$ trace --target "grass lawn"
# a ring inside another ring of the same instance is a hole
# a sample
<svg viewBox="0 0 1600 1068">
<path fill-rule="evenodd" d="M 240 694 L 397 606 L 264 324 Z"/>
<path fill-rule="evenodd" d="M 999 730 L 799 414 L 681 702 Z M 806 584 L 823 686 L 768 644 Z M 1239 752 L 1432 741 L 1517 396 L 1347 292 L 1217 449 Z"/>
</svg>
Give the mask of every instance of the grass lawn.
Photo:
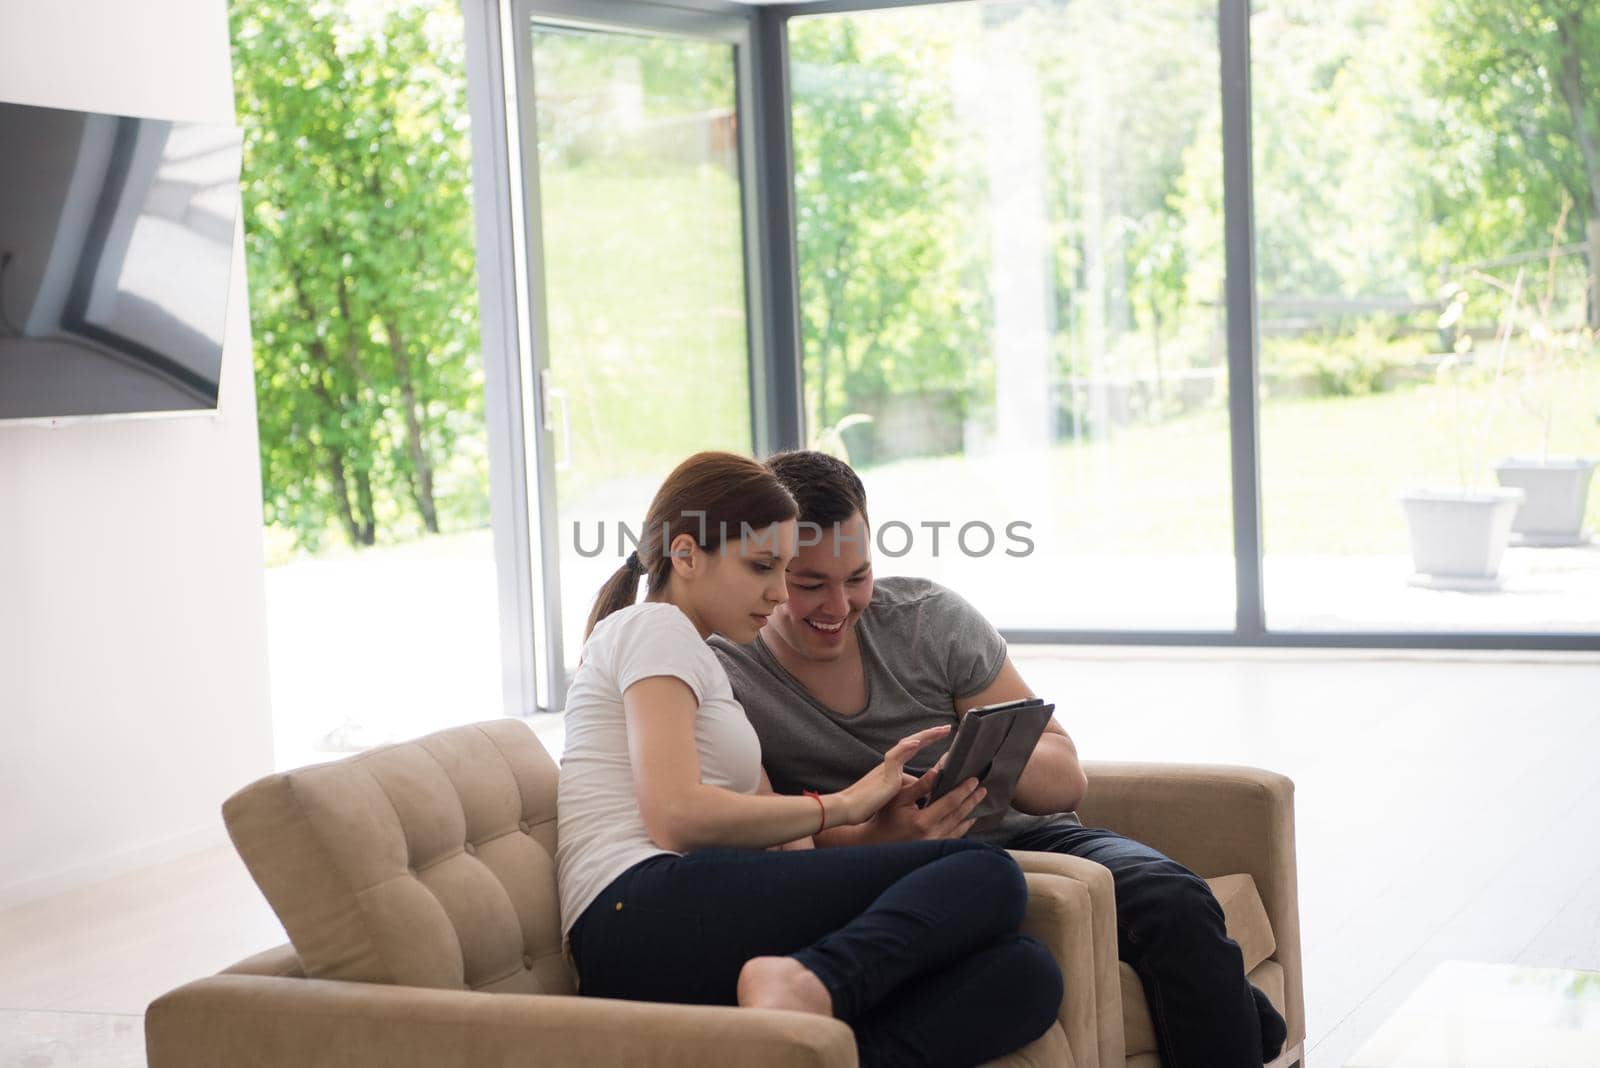
<svg viewBox="0 0 1600 1068">
<path fill-rule="evenodd" d="M 1324 398 L 1269 404 L 1263 410 L 1262 442 L 1264 537 L 1268 553 L 1358 554 L 1390 552 L 1404 543 L 1404 521 L 1394 495 L 1407 488 L 1461 484 L 1496 485 L 1491 464 L 1505 456 L 1538 454 L 1541 434 L 1539 420 L 1516 401 L 1514 385 L 1503 384 L 1496 395 L 1485 384 L 1462 389 L 1456 398 L 1448 386 L 1426 385 L 1358 398 Z M 1600 457 L 1600 397 L 1575 374 L 1567 375 L 1551 439 L 1551 452 Z M 1600 526 L 1600 494 L 1591 494 L 1587 513 L 1590 526 Z M 1458 401 L 1461 418 L 1452 414 Z M 1589 385 L 1600 384 L 1591 373 Z"/>
<path fill-rule="evenodd" d="M 973 514 L 1034 520 L 1049 515 L 1060 552 L 1105 555 L 1229 553 L 1231 549 L 1229 445 L 1226 412 L 1216 408 L 1152 426 L 1130 427 L 1103 441 L 1058 443 L 1034 477 L 1009 493 L 990 467 L 958 456 L 899 461 L 866 469 L 870 486 L 886 486 L 897 503 L 918 498 L 948 503 Z M 1405 552 L 1406 534 L 1397 494 L 1406 488 L 1457 483 L 1456 436 L 1450 389 L 1426 384 L 1375 395 L 1267 401 L 1260 415 L 1264 543 L 1269 554 L 1392 554 Z M 1503 456 L 1538 452 L 1538 424 L 1503 384 L 1493 419 L 1482 429 L 1491 391 L 1479 385 L 1462 387 L 1459 397 L 1468 477 L 1492 486 L 1491 462 Z M 1595 390 L 1570 375 L 1553 435 L 1552 451 L 1600 456 Z M 1599 491 L 1589 497 L 1588 524 L 1600 529 Z"/>
<path fill-rule="evenodd" d="M 737 185 L 715 166 L 666 165 L 647 175 L 579 165 L 545 172 L 542 186 L 552 382 L 567 394 L 553 418 L 566 420 L 571 431 L 556 442 L 562 500 L 612 478 L 665 473 L 676 461 L 702 448 L 750 450 L 750 417 L 740 212 Z"/>
</svg>

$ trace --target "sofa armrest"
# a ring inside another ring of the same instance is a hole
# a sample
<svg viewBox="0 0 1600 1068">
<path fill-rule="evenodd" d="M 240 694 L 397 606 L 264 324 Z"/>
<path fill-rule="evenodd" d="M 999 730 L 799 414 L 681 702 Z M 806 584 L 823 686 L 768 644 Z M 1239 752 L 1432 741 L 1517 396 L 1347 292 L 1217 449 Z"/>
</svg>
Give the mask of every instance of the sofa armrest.
<svg viewBox="0 0 1600 1068">
<path fill-rule="evenodd" d="M 1206 878 L 1237 873 L 1251 874 L 1268 914 L 1277 946 L 1274 958 L 1284 967 L 1286 1011 L 1291 1046 L 1304 1037 L 1303 981 L 1301 972 L 1293 782 L 1281 774 L 1248 767 L 1179 764 L 1090 762 L 1083 765 L 1089 781 L 1088 794 L 1077 811 L 1085 825 L 1106 827 L 1151 846 Z"/>
<path fill-rule="evenodd" d="M 182 986 L 151 1004 L 144 1020 L 150 1068 L 283 1068 L 460 1068 L 613 1064 L 711 1066 L 778 1065 L 788 1068 L 855 1068 L 857 1055 L 853 1031 L 843 1022 L 809 1014 L 727 1007 L 670 1005 L 568 996 L 499 994 L 252 975 L 220 975 Z"/>
<path fill-rule="evenodd" d="M 1089 888 L 1084 882 L 1053 872 L 1024 870 L 1029 895 L 1022 931 L 1040 941 L 1051 953 L 1062 973 L 1064 985 L 1063 1000 L 1058 1015 L 1075 1068 L 1106 1068 L 1107 1062 L 1102 1059 L 1099 1030 L 1101 1010 L 1097 995 L 1095 917 Z M 1030 854 L 1015 853 L 1020 864 Z M 1113 1063 L 1120 1068 L 1121 1056 Z"/>
<path fill-rule="evenodd" d="M 1087 892 L 1090 907 L 1086 925 L 1074 917 L 1077 927 L 1063 926 L 1062 935 L 1088 944 L 1092 950 L 1089 976 L 1068 976 L 1068 1002 L 1079 997 L 1079 991 L 1092 991 L 1094 1039 L 1080 1042 L 1069 1026 L 1068 1034 L 1078 1068 L 1091 1068 L 1095 1064 L 1120 1067 L 1125 1059 L 1114 886 L 1109 870 L 1095 862 L 1065 854 L 1013 850 L 1011 854 L 1029 878 L 1030 894 L 1029 921 L 1034 917 L 1034 876 L 1050 876 L 1075 881 Z M 1029 932 L 1055 950 L 1049 941 L 1030 928 Z M 1064 977 L 1067 973 L 1067 964 L 1062 962 Z"/>
</svg>

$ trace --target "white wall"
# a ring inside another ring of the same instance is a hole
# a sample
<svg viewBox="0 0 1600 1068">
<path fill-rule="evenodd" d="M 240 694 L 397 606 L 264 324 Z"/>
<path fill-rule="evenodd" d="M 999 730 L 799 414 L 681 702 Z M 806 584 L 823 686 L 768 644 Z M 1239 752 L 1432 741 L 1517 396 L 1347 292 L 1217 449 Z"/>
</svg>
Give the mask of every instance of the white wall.
<svg viewBox="0 0 1600 1068">
<path fill-rule="evenodd" d="M 272 737 L 267 685 L 258 455 L 242 252 L 236 251 L 218 415 L 90 423 L 49 428 L 0 425 L 0 907 L 222 841 L 218 808 L 226 794 L 272 769 Z M 31 104 L 215 122 L 234 122 L 225 0 L 75 0 L 71 3 L 19 2 L 0 2 L 0 98 Z"/>
</svg>

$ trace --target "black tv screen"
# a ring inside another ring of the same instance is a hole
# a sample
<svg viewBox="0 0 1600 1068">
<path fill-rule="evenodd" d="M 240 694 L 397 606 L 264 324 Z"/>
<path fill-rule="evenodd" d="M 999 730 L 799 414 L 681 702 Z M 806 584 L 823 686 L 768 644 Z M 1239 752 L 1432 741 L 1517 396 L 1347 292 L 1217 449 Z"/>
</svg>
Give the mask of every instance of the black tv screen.
<svg viewBox="0 0 1600 1068">
<path fill-rule="evenodd" d="M 236 127 L 85 112 L 0 102 L 0 420 L 34 420 L 211 410 L 217 406 L 239 193 L 241 137 Z"/>
</svg>

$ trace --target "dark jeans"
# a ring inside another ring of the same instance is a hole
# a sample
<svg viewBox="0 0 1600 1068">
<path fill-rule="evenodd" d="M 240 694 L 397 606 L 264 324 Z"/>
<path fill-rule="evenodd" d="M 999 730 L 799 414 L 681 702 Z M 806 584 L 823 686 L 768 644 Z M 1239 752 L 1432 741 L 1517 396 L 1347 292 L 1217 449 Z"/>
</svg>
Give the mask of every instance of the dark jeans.
<svg viewBox="0 0 1600 1068">
<path fill-rule="evenodd" d="M 1110 869 L 1114 879 L 1120 959 L 1132 968 L 1143 984 L 1164 1068 L 1228 1068 L 1263 1065 L 1263 1032 L 1282 1037 L 1283 1020 L 1267 1000 L 1246 981 L 1239 945 L 1226 935 L 1223 912 L 1204 880 L 1152 848 L 1105 829 L 1065 825 L 1024 832 L 1002 843 L 1008 848 L 1068 854 L 1092 860 Z"/>
<path fill-rule="evenodd" d="M 1027 892 L 1017 864 L 1001 850 L 972 841 L 952 840 L 786 852 L 719 849 L 646 859 L 619 876 L 584 912 L 569 934 L 583 995 L 681 1003 L 736 1004 L 736 981 L 744 962 L 756 956 L 791 955 L 816 974 L 832 996 L 835 1016 L 852 1025 L 863 1065 L 972 1065 L 1003 1055 L 1041 1036 L 1056 1018 L 1062 999 L 1061 973 L 1041 943 L 1019 933 Z"/>
</svg>

